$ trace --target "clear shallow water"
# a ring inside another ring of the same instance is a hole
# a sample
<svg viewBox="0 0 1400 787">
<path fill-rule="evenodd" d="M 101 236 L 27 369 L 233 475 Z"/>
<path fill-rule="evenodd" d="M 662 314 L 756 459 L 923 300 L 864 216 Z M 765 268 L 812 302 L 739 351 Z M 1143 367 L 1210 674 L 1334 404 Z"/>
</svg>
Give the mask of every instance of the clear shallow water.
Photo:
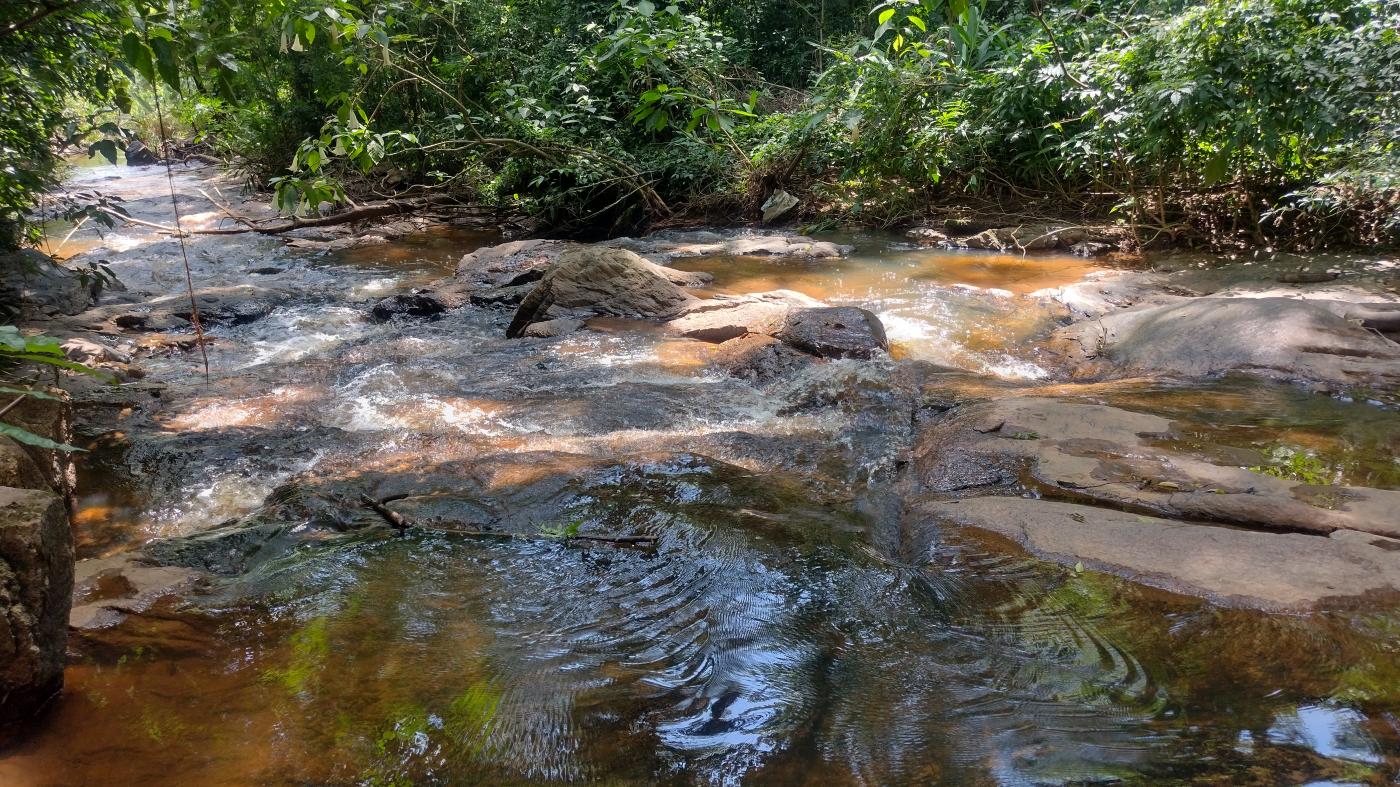
<svg viewBox="0 0 1400 787">
<path fill-rule="evenodd" d="M 208 593 L 164 603 L 115 627 L 77 637 L 65 694 L 30 735 L 0 756 L 0 784 L 690 784 L 1387 783 L 1400 768 L 1400 611 L 1383 605 L 1298 618 L 1219 609 L 1100 576 L 1043 566 L 983 537 L 905 519 L 889 486 L 929 388 L 983 396 L 1034 384 L 1034 374 L 923 376 L 912 361 L 826 364 L 766 390 L 709 371 L 710 348 L 621 322 L 551 341 L 504 341 L 506 314 L 471 308 L 431 321 L 377 324 L 361 319 L 373 297 L 428 280 L 479 239 L 430 237 L 331 257 L 267 248 L 292 296 L 263 321 L 214 331 L 212 387 L 188 354 L 146 359 L 152 377 L 172 382 L 162 414 L 102 440 L 89 465 L 77 532 L 87 556 L 178 543 L 161 554 L 223 571 Z M 995 371 L 998 356 L 1034 363 L 1027 341 L 1054 320 L 1017 294 L 975 294 L 958 283 L 1030 291 L 1079 277 L 1071 262 L 929 253 L 871 241 L 834 271 L 778 261 L 692 260 L 728 292 L 788 287 L 918 324 L 895 334 L 902 358 L 930 358 L 970 373 Z M 1123 385 L 1030 388 L 1162 413 L 1183 423 L 1190 450 L 1247 465 L 1280 445 L 1313 451 L 1350 482 L 1392 487 L 1397 414 L 1270 385 L 1224 381 L 1203 387 Z M 437 530 L 487 526 L 532 537 L 549 527 L 658 537 L 654 550 L 469 538 Z M 394 505 L 430 528 L 398 538 L 354 501 L 358 493 L 411 496 Z M 218 259 L 229 280 L 254 261 Z"/>
</svg>

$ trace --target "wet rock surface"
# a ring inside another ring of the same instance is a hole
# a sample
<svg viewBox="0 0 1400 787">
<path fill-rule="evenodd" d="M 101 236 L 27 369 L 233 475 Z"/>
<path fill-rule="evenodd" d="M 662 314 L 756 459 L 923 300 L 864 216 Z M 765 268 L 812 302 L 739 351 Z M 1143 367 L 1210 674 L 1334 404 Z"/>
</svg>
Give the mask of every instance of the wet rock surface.
<svg viewBox="0 0 1400 787">
<path fill-rule="evenodd" d="M 868 310 L 855 307 L 822 307 L 797 309 L 789 314 L 777 337 L 792 346 L 818 356 L 832 358 L 858 358 L 869 359 L 879 352 L 889 350 L 884 328 L 878 317 Z"/>
<path fill-rule="evenodd" d="M 99 630 L 119 625 L 131 615 L 139 615 L 149 610 L 160 600 L 188 595 L 206 580 L 205 573 L 176 566 L 160 566 L 144 562 L 136 555 L 128 553 L 107 558 L 85 560 L 77 563 L 74 574 L 73 605 L 68 617 L 68 625 L 73 629 L 83 631 Z"/>
<path fill-rule="evenodd" d="M 710 342 L 723 342 L 749 334 L 776 335 L 781 332 L 794 312 L 799 310 L 820 308 L 825 305 L 821 301 L 793 291 L 781 290 L 740 296 L 719 296 L 688 305 L 683 314 L 667 323 L 668 329 L 684 337 Z"/>
<path fill-rule="evenodd" d="M 374 319 L 381 321 L 389 320 L 398 317 L 432 317 L 440 314 L 447 310 L 447 305 L 440 298 L 429 292 L 416 291 L 410 293 L 398 294 L 380 301 L 373 306 L 371 312 Z"/>
<path fill-rule="evenodd" d="M 0 723 L 14 722 L 29 715 L 62 687 L 67 637 L 67 621 L 73 585 L 73 550 L 66 509 L 61 498 L 48 491 L 0 487 Z"/>
</svg>

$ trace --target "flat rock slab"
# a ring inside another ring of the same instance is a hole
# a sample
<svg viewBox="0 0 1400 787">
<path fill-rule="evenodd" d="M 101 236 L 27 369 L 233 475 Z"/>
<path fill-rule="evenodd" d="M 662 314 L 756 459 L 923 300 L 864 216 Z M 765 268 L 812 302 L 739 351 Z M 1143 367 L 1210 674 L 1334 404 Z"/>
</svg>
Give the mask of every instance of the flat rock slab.
<svg viewBox="0 0 1400 787">
<path fill-rule="evenodd" d="M 1019 486 L 1061 499 L 1133 507 L 1167 516 L 1233 524 L 1268 530 L 1306 531 L 1325 535 L 1337 530 L 1354 530 L 1400 539 L 1400 492 L 1360 487 L 1312 485 L 1261 474 L 1239 467 L 1212 464 L 1163 445 L 1155 439 L 1174 435 L 1174 423 L 1161 417 L 1102 405 L 1046 398 L 1018 397 L 957 407 L 940 416 L 919 435 L 913 454 L 914 480 L 920 492 L 946 494 Z"/>
<path fill-rule="evenodd" d="M 1204 597 L 1226 605 L 1285 610 L 1303 610 L 1362 596 L 1400 593 L 1400 541 L 1347 530 L 1333 532 L 1328 536 L 1257 532 L 1173 521 L 1086 506 L 1022 498 L 987 497 L 924 504 L 916 510 L 923 516 L 988 531 L 1011 539 L 1038 557 L 1065 565 L 1083 564 L 1088 568 L 1109 572 L 1140 583 L 1180 593 Z"/>
<path fill-rule="evenodd" d="M 681 315 L 667 322 L 668 328 L 679 335 L 697 340 L 717 343 L 752 334 L 773 336 L 781 332 L 787 323 L 790 314 L 799 309 L 824 307 L 826 303 L 789 289 L 735 296 L 723 295 L 689 304 Z"/>
<path fill-rule="evenodd" d="M 1194 298 L 1165 305 L 1135 308 L 1058 330 L 1049 343 L 1079 378 L 1123 377 L 1144 374 L 1165 374 L 1196 378 L 1234 371 L 1267 378 L 1306 381 L 1333 392 L 1351 389 L 1400 393 L 1400 346 L 1364 324 L 1381 306 L 1363 307 L 1345 302 L 1283 298 Z"/>
<path fill-rule="evenodd" d="M 189 592 L 201 584 L 208 576 L 203 572 L 179 566 L 162 566 L 143 562 L 139 555 L 125 554 L 111 557 L 83 561 L 76 564 L 72 607 L 68 620 L 70 627 L 80 630 L 95 630 L 117 625 L 129 615 L 143 612 L 150 608 L 160 599 Z"/>
</svg>

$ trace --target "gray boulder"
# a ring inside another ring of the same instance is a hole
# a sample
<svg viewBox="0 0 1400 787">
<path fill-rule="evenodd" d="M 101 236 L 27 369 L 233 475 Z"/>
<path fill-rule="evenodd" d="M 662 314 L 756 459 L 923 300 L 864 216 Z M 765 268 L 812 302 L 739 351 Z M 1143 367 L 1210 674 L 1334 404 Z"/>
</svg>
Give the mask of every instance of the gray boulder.
<svg viewBox="0 0 1400 787">
<path fill-rule="evenodd" d="M 520 337 L 530 324 L 564 318 L 579 319 L 599 315 L 644 319 L 663 319 L 677 315 L 695 298 L 670 280 L 666 270 L 626 250 L 601 247 L 577 246 L 565 250 L 520 304 L 507 331 L 509 337 Z"/>
<path fill-rule="evenodd" d="M 756 383 L 764 383 L 816 362 L 812 356 L 793 348 L 773 337 L 760 334 L 749 334 L 720 343 L 712 359 L 713 365 L 734 377 Z"/>
<path fill-rule="evenodd" d="M 533 239 L 506 243 L 480 249 L 464 256 L 458 265 L 457 284 L 468 293 L 470 302 L 478 306 L 518 306 L 551 267 L 567 252 L 590 248 L 589 245 L 565 241 Z M 658 265 L 653 271 L 679 287 L 703 287 L 712 281 L 713 277 L 705 273 L 681 271 Z"/>
<path fill-rule="evenodd" d="M 777 338 L 799 349 L 820 357 L 835 358 L 870 358 L 878 352 L 888 350 L 888 342 L 883 325 L 877 316 L 867 310 L 848 306 L 797 309 L 790 313 Z"/>
<path fill-rule="evenodd" d="M 851 247 L 815 240 L 806 236 L 777 233 L 757 233 L 749 231 L 721 232 L 706 230 L 662 231 L 641 238 L 623 238 L 607 241 L 605 245 L 627 249 L 654 261 L 661 262 L 682 258 L 722 256 L 770 256 L 816 258 L 830 258 L 839 257 L 850 251 Z"/>
<path fill-rule="evenodd" d="M 25 718 L 62 687 L 73 583 L 74 551 L 65 505 L 60 497 L 46 491 L 0 487 L 0 723 Z"/>
<path fill-rule="evenodd" d="M 48 256 L 32 249 L 0 254 L 0 304 L 17 307 L 20 317 L 28 319 L 60 315 L 75 315 L 81 313 L 94 303 L 102 289 L 102 282 L 94 276 L 87 276 L 57 263 Z"/>
</svg>

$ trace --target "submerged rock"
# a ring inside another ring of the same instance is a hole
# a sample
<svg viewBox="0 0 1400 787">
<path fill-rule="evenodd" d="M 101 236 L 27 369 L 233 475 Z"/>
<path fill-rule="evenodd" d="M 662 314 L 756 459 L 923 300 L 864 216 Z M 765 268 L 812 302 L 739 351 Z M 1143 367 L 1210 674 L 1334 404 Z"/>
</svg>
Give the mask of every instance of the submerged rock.
<svg viewBox="0 0 1400 787">
<path fill-rule="evenodd" d="M 61 689 L 73 582 L 74 550 L 64 500 L 48 491 L 0 487 L 0 722 L 9 722 L 25 717 Z"/>
<path fill-rule="evenodd" d="M 1069 364 L 1076 378 L 1097 378 L 1143 374 L 1171 374 L 1189 377 L 1204 377 L 1234 371 L 1271 378 L 1308 381 L 1333 391 L 1354 387 L 1400 392 L 1400 346 L 1365 326 L 1385 305 L 1360 310 L 1357 305 L 1334 301 L 1281 298 L 1196 298 L 1160 306 L 1143 307 L 1111 314 L 1059 330 L 1052 336 L 1051 347 Z"/>
<path fill-rule="evenodd" d="M 522 301 L 507 331 L 509 337 L 519 337 L 531 324 L 564 318 L 573 319 L 599 315 L 644 319 L 662 319 L 676 315 L 694 298 L 670 280 L 664 269 L 626 250 L 600 247 L 575 247 L 566 250 Z"/>
<path fill-rule="evenodd" d="M 125 554 L 111 557 L 80 561 L 75 568 L 74 603 L 68 618 L 69 626 L 79 630 L 96 630 L 116 625 L 130 615 L 146 611 L 161 599 L 186 593 L 202 583 L 207 575 L 197 570 L 175 566 L 161 566 L 145 563 L 138 555 Z"/>
<path fill-rule="evenodd" d="M 795 310 L 789 314 L 783 327 L 777 336 L 785 342 L 799 349 L 821 357 L 836 358 L 870 358 L 878 352 L 888 350 L 888 342 L 883 326 L 878 317 L 868 310 L 849 306 L 808 308 Z"/>
<path fill-rule="evenodd" d="M 1347 530 L 1324 536 L 1289 533 L 1263 533 L 1206 525 L 1170 521 L 1113 510 L 1024 498 L 986 497 L 924 504 L 917 508 L 918 515 L 991 532 L 1010 539 L 1040 558 L 1072 566 L 1078 563 L 1171 591 L 1202 596 L 1229 605 L 1293 610 L 1364 595 L 1400 593 L 1400 541 Z"/>
</svg>

